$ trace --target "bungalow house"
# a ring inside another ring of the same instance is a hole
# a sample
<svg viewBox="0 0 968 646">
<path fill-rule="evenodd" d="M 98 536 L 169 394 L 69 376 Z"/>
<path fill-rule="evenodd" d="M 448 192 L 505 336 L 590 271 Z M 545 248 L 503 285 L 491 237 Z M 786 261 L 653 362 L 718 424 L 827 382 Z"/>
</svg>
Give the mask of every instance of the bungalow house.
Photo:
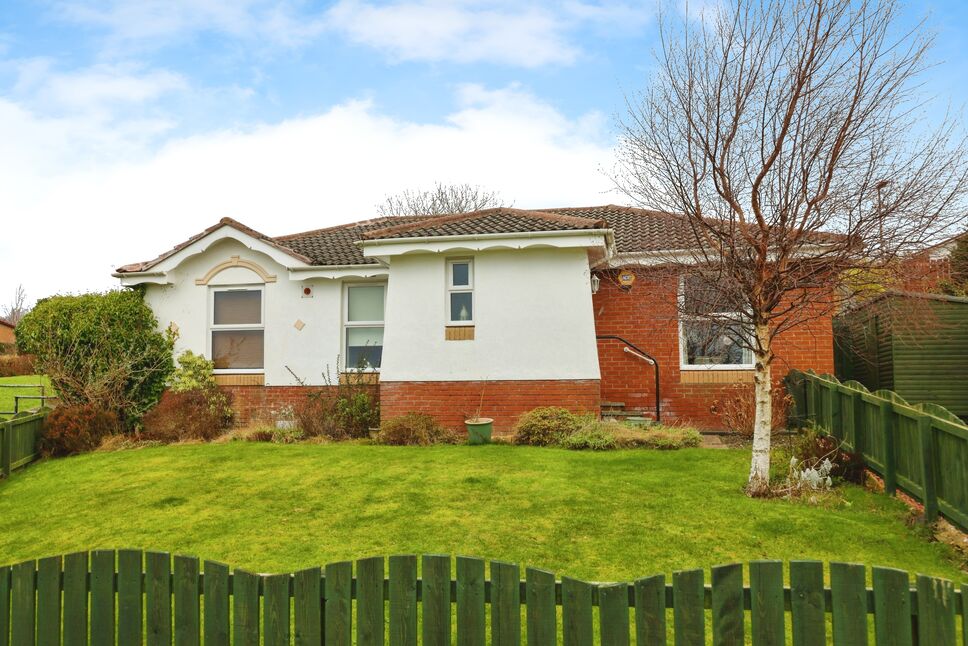
<svg viewBox="0 0 968 646">
<path fill-rule="evenodd" d="M 233 392 L 241 423 L 262 417 L 324 385 L 323 373 L 341 357 L 344 365 L 366 369 L 379 395 L 384 418 L 414 411 L 433 413 L 445 426 L 457 427 L 480 406 L 482 415 L 495 418 L 495 431 L 508 431 L 522 412 L 543 404 L 596 413 L 604 403 L 612 412 L 687 421 L 703 427 L 717 427 L 716 401 L 737 384 L 752 383 L 752 357 L 722 335 L 713 343 L 700 340 L 704 322 L 676 317 L 681 281 L 661 265 L 662 254 L 684 247 L 690 238 L 686 221 L 677 215 L 611 205 L 598 207 L 531 210 L 500 208 L 447 216 L 381 218 L 272 238 L 227 218 L 150 261 L 120 266 L 115 274 L 124 286 L 141 286 L 162 327 L 178 330 L 178 350 L 189 349 L 214 359 L 218 383 Z M 781 379 L 789 367 L 833 371 L 831 322 L 828 317 L 783 335 L 777 341 L 776 379 Z"/>
<path fill-rule="evenodd" d="M 6 320 L 7 319 L 0 318 L 0 354 L 6 350 L 13 351 L 15 348 L 16 341 L 15 330 L 16 325 Z"/>
</svg>

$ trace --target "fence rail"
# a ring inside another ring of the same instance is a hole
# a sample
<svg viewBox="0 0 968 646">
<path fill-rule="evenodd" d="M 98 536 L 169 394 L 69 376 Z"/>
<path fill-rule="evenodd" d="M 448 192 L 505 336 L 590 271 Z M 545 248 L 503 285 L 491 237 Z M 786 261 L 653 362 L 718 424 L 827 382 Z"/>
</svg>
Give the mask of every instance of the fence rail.
<svg viewBox="0 0 968 646">
<path fill-rule="evenodd" d="M 25 466 L 39 457 L 38 444 L 43 428 L 43 423 L 46 413 L 42 412 L 24 416 L 16 417 L 4 422 L 0 422 L 0 476 L 9 477 L 14 470 Z"/>
<path fill-rule="evenodd" d="M 784 587 L 784 565 L 778 561 L 755 561 L 746 566 L 749 584 L 744 586 L 744 567 L 739 563 L 712 568 L 709 585 L 702 570 L 691 570 L 639 579 L 631 583 L 586 583 L 528 567 L 523 582 L 519 565 L 491 561 L 488 580 L 485 560 L 457 556 L 455 569 L 450 556 L 400 556 L 378 557 L 306 569 L 292 574 L 258 575 L 215 562 L 157 552 L 99 550 L 47 558 L 0 568 L 0 645 L 54 644 L 99 645 L 198 645 L 202 639 L 206 646 L 308 644 L 390 646 L 461 644 L 520 645 L 523 636 L 530 646 L 609 644 L 665 645 L 669 636 L 677 646 L 705 645 L 709 626 L 715 644 L 785 645 L 788 634 L 794 646 L 826 644 L 829 633 L 835 646 L 867 644 L 870 632 L 878 645 L 957 646 L 959 629 L 964 640 L 968 586 L 920 575 L 913 581 L 906 571 L 876 567 L 871 570 L 872 588 L 867 587 L 867 569 L 861 564 L 830 563 L 828 587 L 822 562 L 796 560 L 788 565 L 789 587 Z"/>
<path fill-rule="evenodd" d="M 940 406 L 932 404 L 910 404 L 894 392 L 887 390 L 869 391 L 857 381 L 841 382 L 831 375 L 817 375 L 811 372 L 792 371 L 787 377 L 787 385 L 794 401 L 794 420 L 810 421 L 843 443 L 846 449 L 861 456 L 868 467 L 884 477 L 886 493 L 893 495 L 899 487 L 924 504 L 926 520 L 934 521 L 940 513 L 964 530 L 968 530 L 968 427 L 956 416 Z"/>
</svg>

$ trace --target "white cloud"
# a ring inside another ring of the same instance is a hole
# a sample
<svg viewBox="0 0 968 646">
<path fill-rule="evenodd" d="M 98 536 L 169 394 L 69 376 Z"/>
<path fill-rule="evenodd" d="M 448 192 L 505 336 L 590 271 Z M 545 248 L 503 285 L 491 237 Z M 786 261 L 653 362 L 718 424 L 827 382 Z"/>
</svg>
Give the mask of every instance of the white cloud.
<svg viewBox="0 0 968 646">
<path fill-rule="evenodd" d="M 0 299 L 22 281 L 33 298 L 55 293 L 113 286 L 110 272 L 116 264 L 150 258 L 227 215 L 274 236 L 368 217 L 386 194 L 439 182 L 471 182 L 495 190 L 522 207 L 609 202 L 609 182 L 598 169 L 611 163 L 611 150 L 601 114 L 591 113 L 573 120 L 516 86 L 495 90 L 469 84 L 458 89 L 458 108 L 439 124 L 390 119 L 369 102 L 350 101 L 319 114 L 243 130 L 227 130 L 173 140 L 159 150 L 133 144 L 125 163 L 114 163 L 118 127 L 136 128 L 128 122 L 99 130 L 89 122 L 42 118 L 8 101 L 0 100 L 0 163 L 0 205 L 5 231 L 0 243 Z M 71 131 L 75 126 L 85 131 L 82 137 Z"/>
<path fill-rule="evenodd" d="M 610 1 L 524 2 L 513 0 L 396 0 L 378 3 L 365 0 L 339 0 L 326 11 L 307 10 L 302 1 L 272 2 L 265 0 L 64 0 L 55 5 L 57 18 L 103 29 L 107 33 L 106 51 L 114 54 L 163 46 L 188 39 L 198 33 L 215 33 L 242 40 L 262 51 L 271 46 L 300 47 L 328 34 L 339 34 L 354 43 L 380 51 L 393 61 L 443 61 L 461 63 L 489 62 L 524 67 L 571 63 L 582 54 L 575 33 L 586 26 L 605 36 L 637 29 L 650 20 L 653 3 Z"/>
</svg>

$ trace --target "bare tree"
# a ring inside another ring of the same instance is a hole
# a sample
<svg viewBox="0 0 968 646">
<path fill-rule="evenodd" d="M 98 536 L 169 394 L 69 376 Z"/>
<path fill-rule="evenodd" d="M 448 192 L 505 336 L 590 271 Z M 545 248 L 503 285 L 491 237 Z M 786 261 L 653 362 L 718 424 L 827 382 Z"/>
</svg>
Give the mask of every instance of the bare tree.
<svg viewBox="0 0 968 646">
<path fill-rule="evenodd" d="M 398 194 L 387 196 L 383 203 L 376 205 L 379 216 L 407 216 L 438 215 L 456 213 L 462 213 L 507 205 L 497 192 L 488 190 L 476 185 L 466 184 L 445 184 L 437 182 L 431 190 L 406 190 Z"/>
<path fill-rule="evenodd" d="M 945 119 L 935 128 L 925 127 L 926 105 L 917 92 L 931 42 L 922 25 L 907 31 L 898 24 L 899 6 L 894 0 L 729 0 L 703 16 L 661 21 L 658 66 L 645 92 L 631 100 L 623 123 L 616 183 L 634 202 L 685 216 L 690 244 L 661 258 L 690 284 L 680 301 L 680 314 L 709 322 L 697 346 L 714 339 L 723 353 L 732 344 L 751 354 L 754 370 L 755 426 L 748 490 L 753 496 L 767 491 L 770 453 L 773 344 L 778 334 L 834 313 L 845 301 L 894 283 L 902 256 L 947 233 L 965 214 L 967 146 L 953 119 Z"/>
<path fill-rule="evenodd" d="M 3 308 L 2 318 L 15 325 L 18 323 L 29 310 L 29 308 L 26 303 L 26 291 L 21 283 L 16 289 L 13 298 L 10 303 Z"/>
</svg>

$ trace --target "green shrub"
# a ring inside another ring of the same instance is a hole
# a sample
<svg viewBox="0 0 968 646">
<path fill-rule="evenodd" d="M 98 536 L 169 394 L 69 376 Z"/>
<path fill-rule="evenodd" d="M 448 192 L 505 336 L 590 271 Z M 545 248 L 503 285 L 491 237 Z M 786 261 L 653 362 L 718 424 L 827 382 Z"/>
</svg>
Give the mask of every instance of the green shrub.
<svg viewBox="0 0 968 646">
<path fill-rule="evenodd" d="M 44 429 L 40 444 L 40 453 L 46 457 L 55 457 L 73 455 L 95 450 L 103 439 L 120 431 L 117 416 L 112 412 L 101 409 L 92 404 L 63 405 L 53 409 L 44 420 Z"/>
<path fill-rule="evenodd" d="M 337 378 L 332 375 L 328 366 L 323 375 L 325 386 L 319 390 L 308 395 L 304 401 L 294 407 L 293 416 L 306 437 L 325 438 L 335 440 L 367 438 L 370 430 L 378 425 L 380 418 L 379 403 L 374 396 L 374 386 L 370 381 L 371 373 L 357 369 L 341 372 L 339 358 L 336 365 Z"/>
<path fill-rule="evenodd" d="M 560 443 L 562 447 L 573 450 L 592 450 L 596 451 L 611 450 L 617 448 L 617 442 L 613 431 L 610 427 L 615 423 L 599 422 L 595 421 L 586 425 L 576 432 L 562 438 Z"/>
<path fill-rule="evenodd" d="M 452 444 L 457 442 L 456 434 L 442 427 L 432 416 L 420 413 L 411 412 L 401 416 L 383 421 L 380 426 L 380 430 L 375 440 L 380 444 L 400 446 L 427 446 L 437 444 Z"/>
<path fill-rule="evenodd" d="M 147 411 L 157 403 L 173 370 L 172 353 L 175 334 L 158 332 L 156 319 L 139 291 L 126 290 L 70 296 L 57 296 L 41 300 L 17 325 L 17 341 L 20 352 L 34 355 L 36 370 L 48 376 L 64 405 L 93 404 L 99 409 L 115 412 L 124 427 L 133 428 Z"/>
<path fill-rule="evenodd" d="M 179 355 L 177 359 L 178 366 L 172 373 L 169 386 L 172 392 L 184 392 L 194 390 L 205 390 L 218 388 L 214 375 L 214 362 L 187 350 Z"/>
<path fill-rule="evenodd" d="M 515 428 L 514 443 L 519 445 L 546 446 L 557 445 L 564 438 L 573 434 L 581 428 L 584 420 L 581 416 L 576 415 L 561 407 L 540 407 L 532 410 L 522 415 Z"/>
</svg>

